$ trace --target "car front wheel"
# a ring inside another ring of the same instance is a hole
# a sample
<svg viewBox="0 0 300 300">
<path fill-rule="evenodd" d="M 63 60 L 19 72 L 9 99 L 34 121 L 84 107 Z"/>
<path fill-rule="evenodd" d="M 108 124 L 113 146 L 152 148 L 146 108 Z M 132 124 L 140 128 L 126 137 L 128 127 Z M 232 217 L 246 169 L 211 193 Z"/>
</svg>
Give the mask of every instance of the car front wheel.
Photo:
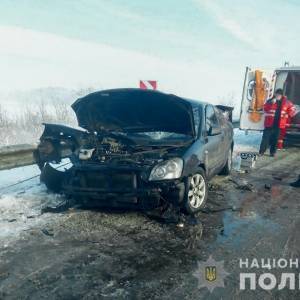
<svg viewBox="0 0 300 300">
<path fill-rule="evenodd" d="M 205 205 L 207 198 L 208 193 L 208 189 L 206 177 L 204 172 L 201 168 L 198 172 L 187 179 L 186 188 L 185 201 L 184 201 L 186 213 L 193 214 L 199 211 Z"/>
</svg>

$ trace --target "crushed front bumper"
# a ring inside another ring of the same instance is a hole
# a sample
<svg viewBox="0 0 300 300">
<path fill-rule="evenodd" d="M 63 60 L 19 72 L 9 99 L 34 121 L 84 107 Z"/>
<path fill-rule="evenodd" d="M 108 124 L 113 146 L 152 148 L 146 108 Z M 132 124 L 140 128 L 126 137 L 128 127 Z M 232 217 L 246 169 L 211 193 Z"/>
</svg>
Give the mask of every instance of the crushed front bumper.
<svg viewBox="0 0 300 300">
<path fill-rule="evenodd" d="M 128 167 L 109 167 L 93 165 L 87 166 L 77 166 L 72 168 L 62 186 L 62 191 L 67 195 L 80 200 L 87 204 L 99 206 L 118 207 L 131 207 L 143 209 L 151 209 L 159 206 L 162 200 L 169 201 L 176 205 L 180 204 L 183 200 L 185 191 L 185 186 L 182 180 L 172 180 L 157 182 L 148 182 L 148 173 L 140 168 Z"/>
</svg>

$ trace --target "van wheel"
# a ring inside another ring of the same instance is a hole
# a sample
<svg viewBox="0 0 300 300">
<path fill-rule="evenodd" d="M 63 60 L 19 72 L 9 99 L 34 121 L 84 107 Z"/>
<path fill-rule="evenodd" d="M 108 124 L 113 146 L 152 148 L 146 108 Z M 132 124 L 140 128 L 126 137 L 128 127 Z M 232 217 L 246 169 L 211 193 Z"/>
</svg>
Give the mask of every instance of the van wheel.
<svg viewBox="0 0 300 300">
<path fill-rule="evenodd" d="M 188 178 L 186 184 L 186 188 L 184 201 L 184 205 L 185 211 L 189 214 L 193 214 L 197 212 L 202 208 L 203 208 L 207 200 L 208 192 L 207 180 L 203 169 L 200 169 L 197 173 Z"/>
<path fill-rule="evenodd" d="M 219 174 L 222 175 L 230 175 L 230 174 L 232 170 L 232 149 L 230 148 L 229 152 L 228 150 L 228 155 L 227 160 L 225 165 Z"/>
</svg>

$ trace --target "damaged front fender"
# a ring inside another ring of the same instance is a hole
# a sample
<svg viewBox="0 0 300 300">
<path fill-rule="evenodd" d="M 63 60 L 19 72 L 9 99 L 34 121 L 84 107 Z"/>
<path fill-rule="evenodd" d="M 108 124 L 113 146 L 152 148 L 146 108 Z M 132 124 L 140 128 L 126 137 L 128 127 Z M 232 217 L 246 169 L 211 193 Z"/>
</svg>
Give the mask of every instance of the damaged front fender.
<svg viewBox="0 0 300 300">
<path fill-rule="evenodd" d="M 63 183 L 67 178 L 70 173 L 69 167 L 72 166 L 72 158 L 74 153 L 80 145 L 82 140 L 87 133 L 85 130 L 77 129 L 63 125 L 55 124 L 44 124 L 45 127 L 43 133 L 40 138 L 40 142 L 37 148 L 34 152 L 34 158 L 41 171 L 40 180 L 45 183 L 48 189 L 56 193 L 61 192 Z M 62 166 L 69 166 L 63 169 L 62 170 L 61 165 L 54 166 L 53 164 L 58 164 L 62 162 Z M 67 163 L 63 161 L 63 159 L 67 159 Z"/>
<path fill-rule="evenodd" d="M 68 177 L 71 173 L 71 169 L 59 170 L 60 169 L 54 167 L 48 163 L 46 163 L 42 170 L 40 177 L 40 180 L 45 183 L 46 187 L 51 191 L 55 193 L 58 193 L 62 191 L 62 187 L 64 182 L 68 179 Z"/>
<path fill-rule="evenodd" d="M 84 130 L 77 129 L 63 125 L 55 124 L 44 124 L 45 128 L 43 133 L 40 139 L 40 142 L 37 148 L 34 152 L 34 157 L 37 164 L 42 171 L 46 162 L 60 163 L 63 158 L 69 158 L 71 159 L 74 152 L 79 146 L 83 137 L 88 133 Z"/>
</svg>

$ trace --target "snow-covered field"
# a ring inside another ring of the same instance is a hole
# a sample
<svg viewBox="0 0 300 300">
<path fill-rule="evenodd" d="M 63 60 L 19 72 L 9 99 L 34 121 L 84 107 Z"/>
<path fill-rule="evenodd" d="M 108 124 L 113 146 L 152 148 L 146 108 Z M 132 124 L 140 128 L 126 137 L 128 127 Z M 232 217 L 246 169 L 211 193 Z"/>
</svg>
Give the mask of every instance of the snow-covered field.
<svg viewBox="0 0 300 300">
<path fill-rule="evenodd" d="M 35 165 L 0 172 L 0 243 L 4 243 L 4 246 L 7 245 L 18 237 L 20 233 L 38 225 L 46 224 L 50 218 L 52 219 L 59 216 L 48 214 L 41 215 L 41 208 L 48 205 L 56 205 L 62 201 L 62 196 L 48 193 L 45 186 L 39 182 L 39 168 Z"/>
<path fill-rule="evenodd" d="M 37 226 L 46 224 L 50 219 L 59 218 L 61 214 L 48 214 L 50 213 L 41 214 L 41 208 L 47 206 L 54 206 L 60 203 L 64 200 L 62 196 L 48 193 L 44 185 L 39 182 L 39 171 L 38 166 L 34 165 L 0 172 L 0 242 L 7 244 L 17 238 L 21 232 Z M 251 132 L 248 136 L 243 132 L 239 130 L 235 130 L 235 143 L 234 156 L 236 161 L 239 152 L 244 151 L 257 151 L 261 137 L 260 133 Z M 12 184 L 19 183 L 16 185 Z"/>
</svg>

